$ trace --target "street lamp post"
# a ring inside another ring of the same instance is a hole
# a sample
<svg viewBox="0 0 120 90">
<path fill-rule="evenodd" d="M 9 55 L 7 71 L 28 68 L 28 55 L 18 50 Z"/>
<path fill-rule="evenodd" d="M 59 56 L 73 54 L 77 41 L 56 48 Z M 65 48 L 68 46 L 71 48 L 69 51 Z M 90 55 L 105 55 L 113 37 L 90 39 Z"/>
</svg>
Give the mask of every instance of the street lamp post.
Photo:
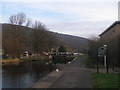
<svg viewBox="0 0 120 90">
<path fill-rule="evenodd" d="M 108 56 L 107 45 L 103 45 L 103 46 L 98 48 L 97 59 L 97 73 L 99 73 L 98 68 L 98 60 L 99 62 L 98 58 L 100 57 L 104 57 L 104 65 L 106 69 L 108 75 L 108 62 L 107 58 Z"/>
<path fill-rule="evenodd" d="M 104 60 L 104 67 L 106 67 L 106 61 L 107 57 L 106 59 L 107 55 L 107 51 L 106 53 L 107 45 L 103 45 L 103 46 L 105 49 Z"/>
<path fill-rule="evenodd" d="M 105 46 L 106 52 L 104 56 L 104 62 L 106 67 L 107 75 L 108 73 L 108 58 L 107 60 L 108 54 L 107 45 L 103 45 L 104 48 Z"/>
</svg>

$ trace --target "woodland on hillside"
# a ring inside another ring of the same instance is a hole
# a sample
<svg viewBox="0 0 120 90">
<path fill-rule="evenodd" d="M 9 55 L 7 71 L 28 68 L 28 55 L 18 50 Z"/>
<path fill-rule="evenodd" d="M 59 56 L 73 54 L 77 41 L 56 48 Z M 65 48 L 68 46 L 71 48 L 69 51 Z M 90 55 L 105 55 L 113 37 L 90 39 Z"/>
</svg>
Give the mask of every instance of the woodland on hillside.
<svg viewBox="0 0 120 90">
<path fill-rule="evenodd" d="M 12 15 L 9 19 L 9 23 L 7 24 L 2 24 L 2 48 L 5 55 L 7 55 L 8 53 L 9 57 L 10 57 L 14 58 L 19 57 L 26 52 L 26 51 L 30 53 L 39 54 L 45 52 L 49 52 L 54 49 L 58 49 L 62 44 L 66 49 L 66 51 L 71 52 L 81 52 L 85 51 L 86 52 L 88 48 L 88 40 L 85 38 L 78 37 L 69 35 L 62 34 L 56 33 L 49 31 L 49 30 L 42 22 L 38 21 L 37 20 L 33 22 L 32 19 L 28 18 L 24 13 L 19 13 L 15 15 Z"/>
<path fill-rule="evenodd" d="M 2 27 L 2 47 L 4 51 L 4 54 L 9 54 L 9 56 L 14 58 L 16 57 L 20 57 L 20 55 L 24 53 L 26 51 L 28 51 L 30 53 L 37 53 L 35 54 L 42 53 L 44 51 L 49 51 L 56 46 L 57 42 L 57 38 L 50 32 L 48 32 L 48 29 L 39 21 L 35 21 L 35 23 L 32 23 L 31 19 L 26 19 L 26 15 L 23 13 L 18 13 L 17 15 L 13 15 L 9 18 L 10 22 L 9 23 L 11 24 L 3 24 Z"/>
</svg>

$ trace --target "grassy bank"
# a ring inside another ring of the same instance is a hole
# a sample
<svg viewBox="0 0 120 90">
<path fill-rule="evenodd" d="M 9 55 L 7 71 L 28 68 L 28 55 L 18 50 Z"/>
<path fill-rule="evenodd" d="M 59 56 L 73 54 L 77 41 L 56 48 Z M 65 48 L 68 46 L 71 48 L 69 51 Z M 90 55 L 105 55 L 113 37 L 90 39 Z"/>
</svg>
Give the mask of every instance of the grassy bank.
<svg viewBox="0 0 120 90">
<path fill-rule="evenodd" d="M 11 58 L 3 59 L 0 61 L 5 62 L 11 62 L 14 61 L 12 62 L 16 61 L 27 60 L 41 60 L 48 59 L 48 57 L 46 56 L 32 56 L 34 57 L 30 57 L 18 58 L 13 59 Z"/>
<path fill-rule="evenodd" d="M 111 73 L 108 74 L 104 73 L 98 73 L 100 74 L 95 73 L 93 75 L 92 73 L 92 78 L 93 82 L 92 80 L 93 86 L 95 88 L 119 88 L 118 75 L 119 74 Z"/>
<path fill-rule="evenodd" d="M 21 58 L 10 59 L 12 58 L 4 59 L 3 58 L 0 62 L 2 62 L 2 65 L 17 64 L 21 63 L 19 62 L 24 62 L 28 61 L 28 62 L 32 60 L 36 60 L 41 62 L 42 63 L 49 61 L 48 57 L 46 56 L 32 56 L 34 57 Z"/>
<path fill-rule="evenodd" d="M 10 59 L 4 59 L 0 60 L 0 61 L 2 64 L 3 65 L 16 64 L 18 64 L 22 61 L 18 58 L 14 59 L 8 58 Z"/>
</svg>

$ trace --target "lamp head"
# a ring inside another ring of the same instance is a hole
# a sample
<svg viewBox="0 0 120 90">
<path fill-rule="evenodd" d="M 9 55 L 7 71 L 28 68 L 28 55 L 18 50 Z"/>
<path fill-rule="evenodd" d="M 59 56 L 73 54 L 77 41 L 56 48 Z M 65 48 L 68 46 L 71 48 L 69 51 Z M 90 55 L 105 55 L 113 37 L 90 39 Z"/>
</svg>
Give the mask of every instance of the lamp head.
<svg viewBox="0 0 120 90">
<path fill-rule="evenodd" d="M 107 47 L 107 45 L 102 45 L 105 47 Z"/>
</svg>

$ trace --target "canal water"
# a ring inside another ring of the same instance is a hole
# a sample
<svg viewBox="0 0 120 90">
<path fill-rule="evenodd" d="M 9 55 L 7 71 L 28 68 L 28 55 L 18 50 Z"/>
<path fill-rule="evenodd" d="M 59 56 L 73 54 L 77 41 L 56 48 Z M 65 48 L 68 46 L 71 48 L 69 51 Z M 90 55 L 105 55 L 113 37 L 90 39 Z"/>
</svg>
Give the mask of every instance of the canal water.
<svg viewBox="0 0 120 90">
<path fill-rule="evenodd" d="M 42 63 L 39 61 L 30 61 L 28 62 L 24 62 L 17 64 L 10 64 L 2 67 L 2 88 L 27 88 L 39 79 L 51 72 L 51 71 L 55 69 L 54 67 L 48 64 Z"/>
</svg>

